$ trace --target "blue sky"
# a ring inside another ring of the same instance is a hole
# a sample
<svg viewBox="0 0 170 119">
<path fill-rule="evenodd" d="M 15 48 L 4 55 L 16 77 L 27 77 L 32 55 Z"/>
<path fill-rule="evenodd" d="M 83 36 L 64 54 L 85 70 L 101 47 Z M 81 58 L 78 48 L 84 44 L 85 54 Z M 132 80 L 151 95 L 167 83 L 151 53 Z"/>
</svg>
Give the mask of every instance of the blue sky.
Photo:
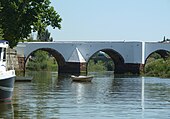
<svg viewBox="0 0 170 119">
<path fill-rule="evenodd" d="M 163 40 L 163 37 L 170 38 L 170 0 L 51 0 L 51 4 L 55 9 L 61 16 L 63 20 L 62 23 L 62 30 L 54 29 L 54 30 L 50 28 L 51 35 L 55 41 L 159 41 Z"/>
</svg>

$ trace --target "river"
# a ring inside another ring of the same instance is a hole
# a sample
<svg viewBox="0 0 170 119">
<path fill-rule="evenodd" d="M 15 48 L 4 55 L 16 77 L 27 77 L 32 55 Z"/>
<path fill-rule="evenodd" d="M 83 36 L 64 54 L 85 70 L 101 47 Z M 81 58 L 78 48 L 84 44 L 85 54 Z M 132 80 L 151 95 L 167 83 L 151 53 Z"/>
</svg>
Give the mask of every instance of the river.
<svg viewBox="0 0 170 119">
<path fill-rule="evenodd" d="M 69 77 L 58 77 L 56 73 L 42 72 L 34 73 L 30 74 L 34 76 L 32 82 L 16 82 L 15 85 L 12 103 L 0 105 L 0 118 L 11 119 L 48 119 L 170 119 L 170 79 L 166 79 L 150 77 L 128 76 L 114 76 L 113 73 L 92 73 L 94 76 L 93 81 L 88 83 L 72 82 Z"/>
</svg>

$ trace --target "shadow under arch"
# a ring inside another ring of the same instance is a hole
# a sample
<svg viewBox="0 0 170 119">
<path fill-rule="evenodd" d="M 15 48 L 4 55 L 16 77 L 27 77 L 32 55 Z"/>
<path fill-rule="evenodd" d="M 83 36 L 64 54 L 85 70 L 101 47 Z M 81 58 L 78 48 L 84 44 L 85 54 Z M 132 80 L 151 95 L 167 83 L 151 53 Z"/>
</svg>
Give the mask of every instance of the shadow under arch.
<svg viewBox="0 0 170 119">
<path fill-rule="evenodd" d="M 65 60 L 64 57 L 58 51 L 55 50 L 50 48 L 39 48 L 39 49 L 34 50 L 33 52 L 30 53 L 26 58 L 25 60 L 25 66 L 29 58 L 35 52 L 39 50 L 45 51 L 52 55 L 55 59 L 57 61 L 58 66 L 63 66 L 65 64 Z M 26 67 L 25 67 L 26 68 Z M 26 70 L 26 69 L 25 70 Z"/>
<path fill-rule="evenodd" d="M 119 53 L 112 49 L 102 49 L 104 50 L 99 50 L 103 52 L 104 52 L 110 56 L 113 61 L 115 65 L 120 64 L 124 64 L 124 59 Z"/>
<path fill-rule="evenodd" d="M 96 51 L 89 59 L 87 63 L 87 67 L 90 60 L 90 58 L 91 60 L 93 56 L 97 53 L 101 51 L 107 54 L 108 56 L 109 54 L 109 56 L 112 60 L 114 64 L 114 73 L 125 73 L 121 71 L 123 70 L 120 70 L 120 66 L 124 65 L 124 59 L 121 55 L 121 54 L 116 51 L 112 49 L 103 49 Z"/>
<path fill-rule="evenodd" d="M 151 55 L 153 55 L 155 53 L 159 54 L 161 57 L 161 58 L 165 59 L 169 57 L 167 56 L 170 56 L 170 51 L 162 49 L 160 49 L 155 51 L 154 51 L 148 55 L 146 59 L 145 60 L 145 64 L 146 64 L 149 57 L 151 57 Z"/>
</svg>

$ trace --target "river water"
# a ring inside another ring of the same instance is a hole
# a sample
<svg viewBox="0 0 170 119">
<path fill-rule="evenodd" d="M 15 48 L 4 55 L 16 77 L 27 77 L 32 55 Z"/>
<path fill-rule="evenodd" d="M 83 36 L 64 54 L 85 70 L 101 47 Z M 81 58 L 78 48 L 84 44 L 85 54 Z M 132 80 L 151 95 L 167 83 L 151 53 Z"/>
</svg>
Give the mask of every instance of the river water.
<svg viewBox="0 0 170 119">
<path fill-rule="evenodd" d="M 76 119 L 170 119 L 170 79 L 165 79 L 149 77 L 127 76 L 114 76 L 113 73 L 93 73 L 94 77 L 92 81 L 88 83 L 72 82 L 69 77 L 58 77 L 56 73 L 42 72 L 34 73 L 30 75 L 34 76 L 32 82 L 16 82 L 13 97 L 12 104 L 0 104 L 0 118 L 10 119 Z"/>
</svg>

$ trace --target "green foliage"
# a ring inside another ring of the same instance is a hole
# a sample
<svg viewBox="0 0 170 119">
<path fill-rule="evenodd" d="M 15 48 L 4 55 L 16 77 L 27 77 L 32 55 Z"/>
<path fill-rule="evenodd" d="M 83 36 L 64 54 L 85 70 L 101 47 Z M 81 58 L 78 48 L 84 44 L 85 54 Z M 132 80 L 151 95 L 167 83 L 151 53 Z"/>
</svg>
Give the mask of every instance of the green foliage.
<svg viewBox="0 0 170 119">
<path fill-rule="evenodd" d="M 158 59 L 146 64 L 145 69 L 145 73 L 147 76 L 162 77 L 170 77 L 170 59 L 165 60 L 161 58 L 162 59 Z"/>
<path fill-rule="evenodd" d="M 3 34 L 2 25 L 0 23 L 0 40 L 4 39 L 3 38 Z M 0 13 L 2 9 L 1 4 L 0 2 Z"/>
<path fill-rule="evenodd" d="M 88 64 L 88 69 L 86 69 L 90 72 L 96 72 L 109 71 L 113 71 L 114 69 L 114 65 L 113 61 L 106 61 L 108 62 L 100 60 L 99 59 L 96 63 L 95 61 L 91 59 Z"/>
<path fill-rule="evenodd" d="M 54 58 L 49 56 L 49 55 L 48 53 L 44 51 L 39 50 L 35 52 L 32 56 L 32 60 L 29 61 L 27 65 L 27 69 L 29 70 L 36 71 L 43 71 L 41 70 L 50 71 L 54 71 L 58 70 L 57 67 L 57 65 Z"/>
<path fill-rule="evenodd" d="M 39 32 L 37 36 L 37 40 L 43 42 L 52 42 L 53 41 L 52 37 L 49 36 L 51 35 L 48 30 L 47 28 L 44 32 Z"/>
<path fill-rule="evenodd" d="M 160 59 L 161 57 L 161 55 L 157 53 L 153 53 L 150 57 L 154 58 L 155 59 Z"/>
<path fill-rule="evenodd" d="M 114 69 L 114 63 L 110 57 L 109 56 L 109 55 L 101 51 L 96 53 L 95 53 L 91 59 L 88 63 L 88 70 L 89 72 L 93 72 L 108 71 L 113 71 Z"/>
<path fill-rule="evenodd" d="M 91 59 L 88 64 L 88 71 L 93 72 L 98 71 L 96 72 L 103 71 L 113 71 L 114 69 L 114 63 L 110 57 L 109 56 L 109 55 L 104 52 L 100 51 L 96 53 L 95 53 Z"/>
<path fill-rule="evenodd" d="M 149 58 L 148 58 L 146 63 L 147 63 L 157 60 L 155 59 L 160 59 L 161 57 L 158 53 L 154 53 L 152 54 L 151 54 Z"/>
<path fill-rule="evenodd" d="M 19 41 L 25 39 L 23 38 L 27 38 L 32 31 L 43 32 L 47 26 L 51 26 L 54 28 L 61 28 L 61 26 L 60 24 L 62 20 L 59 15 L 50 4 L 50 0 L 1 0 L 0 2 L 2 9 L 0 13 L 0 23 L 1 23 L 4 35 L 3 34 L 4 39 L 9 41 L 10 45 L 10 47 L 12 47 L 16 46 Z"/>
<path fill-rule="evenodd" d="M 114 64 L 112 60 L 105 62 L 105 65 L 107 69 L 107 71 L 114 71 Z"/>
<path fill-rule="evenodd" d="M 90 72 L 94 72 L 95 70 L 95 72 L 106 71 L 106 68 L 103 62 L 101 61 L 99 61 L 96 63 L 95 64 L 93 60 L 90 60 L 88 64 L 88 69 L 86 69 Z"/>
<path fill-rule="evenodd" d="M 0 40 L 4 39 L 3 38 L 3 32 L 1 28 L 0 29 Z"/>
</svg>

